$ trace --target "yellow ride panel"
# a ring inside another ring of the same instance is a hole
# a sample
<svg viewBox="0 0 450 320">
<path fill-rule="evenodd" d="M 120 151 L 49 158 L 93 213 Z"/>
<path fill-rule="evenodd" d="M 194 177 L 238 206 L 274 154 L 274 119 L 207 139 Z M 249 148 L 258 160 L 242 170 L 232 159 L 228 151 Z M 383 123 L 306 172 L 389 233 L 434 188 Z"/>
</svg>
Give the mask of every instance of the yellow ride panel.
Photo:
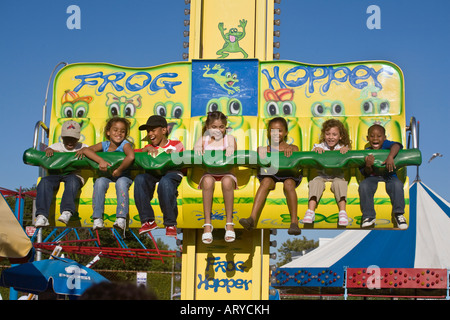
<svg viewBox="0 0 450 320">
<path fill-rule="evenodd" d="M 82 125 L 81 141 L 90 145 L 103 141 L 103 128 L 107 119 L 114 115 L 126 117 L 132 123 L 130 139 L 139 149 L 148 143 L 142 140 L 146 132 L 137 130 L 153 113 L 165 116 L 169 124 L 170 138 L 182 141 L 187 150 L 192 150 L 194 143 L 200 136 L 207 112 L 218 109 L 227 115 L 230 132 L 237 138 L 238 150 L 256 150 L 258 146 L 267 145 L 267 123 L 272 117 L 281 116 L 288 120 L 289 142 L 299 146 L 301 151 L 310 151 L 318 139 L 323 121 L 330 118 L 336 118 L 342 121 L 349 131 L 354 150 L 363 149 L 366 144 L 367 128 L 374 123 L 380 123 L 386 128 L 387 138 L 406 144 L 403 78 L 400 68 L 388 62 L 357 62 L 335 65 L 310 65 L 291 61 L 263 62 L 253 59 L 241 60 L 198 60 L 168 64 L 149 68 L 129 68 L 105 64 L 90 63 L 69 65 L 59 72 L 55 80 L 49 144 L 59 141 L 61 126 L 65 120 L 76 120 Z M 178 207 L 179 211 L 178 226 L 184 228 L 200 228 L 203 223 L 202 193 L 198 188 L 199 179 L 206 169 L 196 165 L 188 170 L 179 187 Z M 234 220 L 238 229 L 238 219 L 250 216 L 254 195 L 259 185 L 255 169 L 237 166 L 238 188 L 235 192 Z M 270 193 L 258 224 L 260 228 L 289 228 L 290 220 L 281 184 Z M 359 228 L 360 218 L 358 184 L 362 177 L 356 168 L 346 169 L 348 184 L 348 212 L 352 223 L 346 228 Z M 79 217 L 72 222 L 87 227 L 91 226 L 93 182 L 98 173 L 84 169 L 87 179 L 79 200 Z M 317 209 L 317 218 L 313 228 L 337 228 L 337 206 L 328 186 Z M 390 217 L 391 206 L 389 198 L 381 184 L 376 196 L 377 228 L 393 228 Z M 308 184 L 314 170 L 304 169 L 302 182 L 297 189 L 298 201 L 298 216 L 302 217 L 307 208 Z M 220 184 L 217 182 L 213 204 L 212 221 L 220 227 L 226 222 Z M 114 183 L 106 194 L 105 221 L 107 227 L 114 223 L 116 200 Z M 130 191 L 129 227 L 136 228 L 140 226 L 139 216 L 134 204 L 133 185 Z M 409 205 L 408 182 L 406 170 L 402 168 L 397 175 L 405 182 L 406 208 L 405 216 L 408 220 Z M 157 221 L 161 226 L 162 218 L 157 199 L 152 199 Z M 235 83 L 226 82 L 227 74 L 234 74 Z M 58 205 L 62 194 L 62 188 L 56 196 Z"/>
</svg>

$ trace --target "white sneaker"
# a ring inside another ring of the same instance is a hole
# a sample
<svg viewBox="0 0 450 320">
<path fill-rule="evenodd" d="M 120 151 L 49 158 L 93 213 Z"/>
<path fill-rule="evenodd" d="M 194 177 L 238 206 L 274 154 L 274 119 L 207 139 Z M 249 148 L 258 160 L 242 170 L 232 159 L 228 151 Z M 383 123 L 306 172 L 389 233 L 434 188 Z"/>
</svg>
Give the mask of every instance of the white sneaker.
<svg viewBox="0 0 450 320">
<path fill-rule="evenodd" d="M 339 217 L 338 224 L 340 226 L 348 226 L 349 221 L 348 220 L 348 216 L 345 210 L 341 210 L 339 213 Z"/>
<path fill-rule="evenodd" d="M 103 219 L 99 218 L 95 219 L 94 218 L 93 229 L 94 230 L 100 229 L 104 228 L 104 224 Z"/>
<path fill-rule="evenodd" d="M 58 219 L 58 221 L 62 222 L 67 225 L 72 215 L 73 214 L 69 211 L 63 211 Z"/>
<path fill-rule="evenodd" d="M 113 227 L 118 228 L 122 229 L 120 230 L 125 230 L 126 228 L 126 219 L 124 218 L 117 218 L 114 224 L 113 223 Z"/>
<path fill-rule="evenodd" d="M 35 227 L 41 227 L 48 226 L 49 224 L 48 219 L 43 215 L 38 215 L 35 221 Z"/>
<path fill-rule="evenodd" d="M 304 217 L 302 221 L 303 224 L 312 224 L 314 222 L 315 218 L 315 212 L 309 209 L 306 212 Z"/>
</svg>

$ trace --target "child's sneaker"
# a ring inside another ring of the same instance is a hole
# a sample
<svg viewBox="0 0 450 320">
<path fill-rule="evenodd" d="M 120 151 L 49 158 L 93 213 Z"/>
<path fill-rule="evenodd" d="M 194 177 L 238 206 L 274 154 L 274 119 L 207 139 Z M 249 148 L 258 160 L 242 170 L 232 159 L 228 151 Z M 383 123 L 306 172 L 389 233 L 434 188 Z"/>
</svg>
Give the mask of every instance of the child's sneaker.
<svg viewBox="0 0 450 320">
<path fill-rule="evenodd" d="M 361 228 L 365 228 L 373 226 L 375 223 L 375 218 L 366 218 L 362 221 Z"/>
<path fill-rule="evenodd" d="M 113 225 L 114 228 L 118 228 L 122 230 L 125 230 L 126 228 L 126 219 L 124 218 L 119 218 L 121 217 L 117 218 L 114 224 Z"/>
<path fill-rule="evenodd" d="M 157 228 L 157 225 L 155 221 L 148 221 L 143 224 L 139 230 L 139 234 L 143 234 L 151 231 Z"/>
<path fill-rule="evenodd" d="M 166 226 L 166 236 L 175 237 L 177 236 L 177 230 L 176 226 Z"/>
<path fill-rule="evenodd" d="M 94 219 L 93 227 L 93 231 L 94 230 L 105 228 L 104 227 L 103 219 L 97 218 L 98 219 Z"/>
<path fill-rule="evenodd" d="M 302 221 L 303 224 L 310 224 L 314 222 L 315 216 L 315 212 L 309 209 L 306 212 L 304 217 Z"/>
<path fill-rule="evenodd" d="M 403 230 L 408 228 L 408 226 L 406 220 L 406 218 L 402 215 L 404 214 L 394 214 L 394 217 L 398 228 Z"/>
<path fill-rule="evenodd" d="M 345 210 L 341 210 L 339 213 L 339 218 L 338 225 L 341 226 L 348 226 L 348 216 Z"/>
<path fill-rule="evenodd" d="M 58 219 L 58 221 L 62 222 L 67 225 L 72 215 L 73 214 L 69 211 L 63 211 Z"/>
<path fill-rule="evenodd" d="M 41 227 L 48 226 L 49 224 L 48 219 L 43 215 L 38 215 L 35 221 L 35 227 Z"/>
</svg>

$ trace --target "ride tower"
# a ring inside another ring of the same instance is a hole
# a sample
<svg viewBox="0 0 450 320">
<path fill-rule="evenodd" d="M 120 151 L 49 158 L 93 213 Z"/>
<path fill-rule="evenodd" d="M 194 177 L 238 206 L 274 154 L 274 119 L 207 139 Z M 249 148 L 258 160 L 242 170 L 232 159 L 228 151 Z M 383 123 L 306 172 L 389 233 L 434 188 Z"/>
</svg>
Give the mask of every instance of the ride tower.
<svg viewBox="0 0 450 320">
<path fill-rule="evenodd" d="M 82 125 L 82 141 L 90 145 L 103 141 L 105 120 L 114 115 L 128 118 L 131 123 L 130 138 L 136 149 L 146 145 L 145 132 L 137 129 L 153 114 L 165 116 L 169 125 L 169 138 L 180 140 L 187 150 L 177 155 L 161 154 L 154 159 L 145 153 L 137 153 L 131 169 L 135 175 L 144 171 L 161 173 L 174 168 L 183 169 L 185 174 L 178 189 L 178 229 L 182 231 L 182 262 L 181 299 L 269 299 L 269 289 L 271 246 L 276 246 L 270 238 L 272 230 L 289 228 L 290 219 L 282 184 L 278 183 L 275 190 L 271 191 L 254 230 L 245 231 L 238 221 L 250 215 L 255 194 L 259 186 L 258 173 L 272 167 L 283 174 L 302 172 L 303 178 L 297 189 L 299 220 L 303 217 L 308 201 L 308 181 L 317 169 L 335 170 L 343 168 L 348 182 L 347 211 L 350 222 L 346 229 L 360 229 L 361 213 L 359 204 L 358 185 L 362 178 L 359 168 L 364 162 L 367 130 L 374 122 L 384 125 L 388 139 L 398 141 L 407 146 L 407 128 L 405 114 L 403 73 L 397 65 L 384 61 L 373 61 L 328 65 L 314 65 L 291 61 L 281 61 L 274 51 L 280 44 L 274 40 L 279 34 L 278 1 L 246 0 L 190 0 L 186 5 L 185 36 L 190 38 L 183 45 L 188 51 L 182 54 L 186 61 L 145 68 L 131 68 L 102 63 L 83 63 L 67 65 L 58 72 L 54 82 L 52 115 L 48 127 L 48 145 L 58 141 L 62 123 L 67 120 L 76 120 Z M 90 160 L 76 160 L 72 154 L 57 154 L 47 159 L 35 141 L 33 148 L 25 151 L 23 162 L 56 172 L 77 168 L 82 170 L 86 182 L 79 196 L 78 212 L 68 224 L 72 227 L 92 227 L 92 197 L 94 180 L 98 177 L 98 166 Z M 224 242 L 225 210 L 220 181 L 216 183 L 211 214 L 214 240 L 209 246 L 202 242 L 204 218 L 202 192 L 198 187 L 203 172 L 222 173 L 235 169 L 238 187 L 234 191 L 234 218 L 236 239 L 233 243 Z M 192 151 L 195 141 L 200 138 L 207 112 L 221 110 L 227 117 L 230 132 L 237 139 L 237 151 L 230 157 L 219 154 L 212 160 L 196 157 Z M 282 155 L 272 157 L 268 163 L 261 161 L 256 152 L 257 148 L 268 144 L 266 123 L 275 116 L 284 117 L 288 123 L 288 142 L 297 145 L 300 151 L 287 158 Z M 340 119 L 348 129 L 354 149 L 343 156 L 336 150 L 320 155 L 311 151 L 314 143 L 318 143 L 322 123 L 329 118 Z M 328 184 L 316 211 L 316 219 L 313 225 L 299 224 L 300 228 L 319 229 L 338 229 L 338 207 Z M 403 181 L 406 201 L 405 218 L 409 218 L 409 187 L 406 166 L 421 164 L 420 152 L 414 144 L 412 149 L 401 150 L 396 159 L 399 178 Z M 390 199 L 381 185 L 375 195 L 376 229 L 393 229 Z M 118 201 L 112 184 L 105 197 L 105 227 L 112 227 Z M 133 199 L 134 184 L 130 188 L 129 228 L 138 228 L 142 225 Z M 122 153 L 101 154 L 115 169 L 124 158 Z M 156 193 L 152 203 L 158 225 L 163 228 L 163 219 Z M 388 151 L 373 151 L 377 168 L 381 170 Z M 65 226 L 52 214 L 49 219 L 51 226 Z M 56 204 L 60 201 L 63 190 L 58 190 Z M 37 130 L 43 125 L 38 121 Z"/>
</svg>

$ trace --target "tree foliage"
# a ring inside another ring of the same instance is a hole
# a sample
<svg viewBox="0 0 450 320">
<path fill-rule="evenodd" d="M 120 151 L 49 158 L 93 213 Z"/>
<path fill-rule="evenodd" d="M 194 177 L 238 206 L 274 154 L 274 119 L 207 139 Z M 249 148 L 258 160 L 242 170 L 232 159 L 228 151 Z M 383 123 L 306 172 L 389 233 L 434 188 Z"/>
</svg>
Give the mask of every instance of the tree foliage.
<svg viewBox="0 0 450 320">
<path fill-rule="evenodd" d="M 278 262 L 278 266 L 283 265 L 292 261 L 292 252 L 301 252 L 308 251 L 312 249 L 317 248 L 319 244 L 318 241 L 310 240 L 306 239 L 303 235 L 303 239 L 297 238 L 293 240 L 289 239 L 281 245 L 281 246 L 278 250 L 281 256 L 280 262 Z"/>
</svg>

